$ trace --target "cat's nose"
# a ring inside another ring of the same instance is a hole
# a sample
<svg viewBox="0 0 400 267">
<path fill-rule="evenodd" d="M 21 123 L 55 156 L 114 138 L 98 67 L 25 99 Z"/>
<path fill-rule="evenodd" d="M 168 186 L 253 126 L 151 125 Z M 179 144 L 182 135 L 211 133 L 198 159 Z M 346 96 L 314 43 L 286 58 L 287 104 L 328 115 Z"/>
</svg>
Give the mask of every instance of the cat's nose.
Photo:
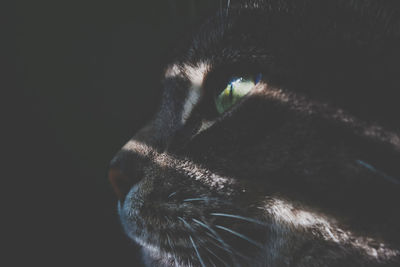
<svg viewBox="0 0 400 267">
<path fill-rule="evenodd" d="M 125 197 L 134 185 L 138 183 L 144 176 L 144 169 L 150 162 L 151 157 L 158 149 L 162 149 L 162 143 L 159 138 L 154 138 L 156 131 L 151 123 L 143 128 L 129 141 L 121 149 L 110 162 L 108 177 L 116 194 L 120 200 L 124 200 Z"/>
<path fill-rule="evenodd" d="M 116 168 L 111 167 L 109 170 L 108 175 L 109 180 L 117 196 L 120 200 L 123 200 L 127 194 L 134 183 L 131 178 L 126 175 L 120 170 Z"/>
<path fill-rule="evenodd" d="M 128 153 L 120 152 L 114 158 L 111 162 L 109 168 L 108 177 L 111 184 L 117 196 L 121 200 L 123 200 L 130 190 L 135 184 L 139 182 L 142 176 L 142 160 L 133 154 Z"/>
</svg>

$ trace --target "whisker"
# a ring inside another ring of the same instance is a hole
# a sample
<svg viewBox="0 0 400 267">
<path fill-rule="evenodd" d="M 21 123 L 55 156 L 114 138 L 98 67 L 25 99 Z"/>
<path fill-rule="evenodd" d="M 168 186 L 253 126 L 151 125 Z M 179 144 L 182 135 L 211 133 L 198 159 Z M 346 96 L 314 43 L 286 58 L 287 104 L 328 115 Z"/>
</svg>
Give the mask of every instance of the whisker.
<svg viewBox="0 0 400 267">
<path fill-rule="evenodd" d="M 371 165 L 361 160 L 356 160 L 356 162 L 360 165 L 377 174 L 381 176 L 390 182 L 396 184 L 400 184 L 400 181 L 399 181 L 393 177 L 390 176 L 385 174 L 385 173 L 377 169 Z"/>
<path fill-rule="evenodd" d="M 209 249 L 206 247 L 204 247 L 208 252 L 224 264 L 224 266 L 229 266 L 228 264 L 219 257 L 213 252 Z"/>
<path fill-rule="evenodd" d="M 194 218 L 192 218 L 192 221 L 196 223 L 210 231 L 212 233 L 217 236 L 217 234 L 211 227 L 204 223 Z"/>
<path fill-rule="evenodd" d="M 215 246 L 229 253 L 233 263 L 234 263 L 235 266 L 237 266 L 236 262 L 238 262 L 235 256 L 238 256 L 244 259 L 249 262 L 250 262 L 254 259 L 252 259 L 242 254 L 236 250 L 229 247 L 230 248 L 223 247 L 215 243 L 214 241 L 210 240 L 208 241 L 213 244 Z M 215 239 L 215 237 L 210 236 L 212 235 L 206 234 L 209 236 Z M 218 241 L 220 240 L 215 240 Z"/>
<path fill-rule="evenodd" d="M 215 227 L 226 231 L 241 238 L 258 247 L 261 249 L 263 249 L 264 246 L 260 243 L 249 238 L 244 235 L 230 229 L 222 226 L 216 225 Z"/>
<path fill-rule="evenodd" d="M 221 249 L 226 252 L 228 252 L 231 259 L 234 264 L 234 266 L 239 266 L 236 264 L 237 260 L 235 256 L 238 256 L 246 260 L 247 261 L 251 261 L 252 259 L 240 253 L 236 250 L 235 250 L 229 245 L 225 242 L 223 240 L 215 231 L 211 229 L 215 234 L 215 236 L 209 233 L 206 233 L 206 235 L 212 238 L 221 244 L 222 246 L 219 245 L 214 242 L 215 241 L 209 240 L 209 242 L 210 242 L 215 246 Z"/>
<path fill-rule="evenodd" d="M 240 215 L 227 214 L 223 213 L 210 213 L 210 215 L 215 216 L 227 217 L 239 219 L 254 223 L 264 226 L 267 226 L 267 224 L 258 220 L 252 218 L 240 216 Z"/>
<path fill-rule="evenodd" d="M 198 201 L 213 201 L 224 202 L 222 201 L 217 198 L 211 197 L 201 197 L 199 198 L 190 198 L 182 200 L 185 202 Z"/>
<path fill-rule="evenodd" d="M 239 256 L 247 260 L 252 260 L 248 257 L 247 257 L 235 250 L 222 239 L 219 234 L 208 225 L 207 224 L 196 219 L 192 218 L 192 221 L 205 228 L 211 232 L 211 233 L 207 233 L 205 234 L 214 239 L 222 245 L 221 247 L 217 244 L 216 244 L 211 240 L 208 241 L 212 243 L 216 246 L 229 253 L 231 258 L 232 258 L 232 262 L 237 262 L 236 258 L 235 260 L 235 255 Z"/>
<path fill-rule="evenodd" d="M 172 192 L 174 193 L 169 194 L 168 198 L 169 198 L 175 195 L 177 192 Z"/>
<path fill-rule="evenodd" d="M 204 263 L 201 258 L 196 245 L 195 244 L 191 236 L 190 237 L 190 238 L 194 248 L 195 248 L 196 253 L 202 266 L 205 266 Z M 182 217 L 178 217 L 178 219 L 182 221 L 186 227 L 192 231 L 192 232 L 196 232 L 195 231 L 191 225 L 184 219 Z M 167 236 L 168 240 L 169 240 L 168 234 Z M 209 230 L 213 231 L 212 229 Z M 225 248 L 222 249 L 226 250 Z M 216 233 L 215 230 L 214 232 Z M 219 241 L 221 240 L 216 240 Z M 214 236 L 213 238 L 215 238 Z"/>
<path fill-rule="evenodd" d="M 167 240 L 168 243 L 172 250 L 174 250 L 174 246 L 170 238 L 169 234 L 166 234 Z"/>
<path fill-rule="evenodd" d="M 179 267 L 178 262 L 178 260 L 176 256 L 174 255 L 172 255 L 173 259 L 174 263 L 173 261 L 175 267 Z"/>
<path fill-rule="evenodd" d="M 201 257 L 196 245 L 193 240 L 191 236 L 189 236 L 191 242 L 193 246 L 193 248 L 194 248 L 198 258 L 202 267 L 205 267 L 205 265 Z"/>
<path fill-rule="evenodd" d="M 219 242 L 222 244 L 222 242 L 216 237 L 209 233 L 206 233 L 206 235 Z M 224 247 L 226 246 L 223 247 L 217 246 L 225 250 L 230 252 L 229 249 L 229 247 L 228 246 Z"/>
<path fill-rule="evenodd" d="M 211 244 L 218 248 L 219 248 L 225 252 L 227 252 L 232 260 L 234 263 L 235 261 L 235 257 L 234 259 L 235 253 L 231 250 L 233 249 L 227 248 L 229 247 L 222 246 L 217 243 L 216 243 L 212 240 L 208 240 Z M 218 242 L 220 241 L 218 240 L 214 237 L 208 233 L 207 234 L 208 236 L 212 238 Z"/>
<path fill-rule="evenodd" d="M 206 197 L 202 198 L 190 198 L 182 200 L 185 202 L 198 201 L 207 201 L 210 199 Z"/>
<path fill-rule="evenodd" d="M 230 248 L 230 246 L 224 242 L 222 238 L 218 235 L 218 233 L 209 226 L 206 224 L 196 219 L 192 218 L 193 221 L 203 227 L 210 231 L 221 244 L 228 248 Z"/>
<path fill-rule="evenodd" d="M 190 224 L 184 219 L 182 217 L 178 217 L 178 219 L 182 221 L 188 229 L 194 232 L 194 230 Z"/>
</svg>

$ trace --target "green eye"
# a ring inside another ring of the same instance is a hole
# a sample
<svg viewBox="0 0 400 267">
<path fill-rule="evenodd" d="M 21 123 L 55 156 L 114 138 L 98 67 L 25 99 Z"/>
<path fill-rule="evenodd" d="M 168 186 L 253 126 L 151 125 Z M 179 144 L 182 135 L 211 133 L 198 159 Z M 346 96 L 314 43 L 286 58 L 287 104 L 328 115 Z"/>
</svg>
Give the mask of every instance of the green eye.
<svg viewBox="0 0 400 267">
<path fill-rule="evenodd" d="M 258 76 L 256 79 L 250 78 L 245 78 L 239 77 L 241 78 L 235 78 L 230 81 L 225 89 L 216 97 L 215 102 L 218 113 L 221 114 L 227 110 L 235 104 L 239 100 L 252 90 L 255 85 L 260 79 Z"/>
</svg>

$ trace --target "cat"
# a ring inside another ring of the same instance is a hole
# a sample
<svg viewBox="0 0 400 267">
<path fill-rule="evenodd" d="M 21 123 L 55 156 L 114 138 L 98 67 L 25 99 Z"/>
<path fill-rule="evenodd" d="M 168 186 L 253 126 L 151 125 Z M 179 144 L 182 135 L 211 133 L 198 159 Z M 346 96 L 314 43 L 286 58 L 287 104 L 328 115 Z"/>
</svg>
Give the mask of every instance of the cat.
<svg viewBox="0 0 400 267">
<path fill-rule="evenodd" d="M 290 0 L 229 1 L 227 6 L 208 19 L 189 37 L 180 41 L 172 59 L 165 66 L 162 79 L 162 100 L 155 118 L 139 131 L 116 155 L 110 163 L 109 179 L 119 199 L 118 210 L 124 232 L 143 248 L 143 260 L 147 266 L 266 266 L 274 267 L 400 266 L 400 143 L 399 104 L 395 94 L 400 88 L 400 28 L 399 5 L 394 1 L 354 0 L 350 1 Z"/>
</svg>

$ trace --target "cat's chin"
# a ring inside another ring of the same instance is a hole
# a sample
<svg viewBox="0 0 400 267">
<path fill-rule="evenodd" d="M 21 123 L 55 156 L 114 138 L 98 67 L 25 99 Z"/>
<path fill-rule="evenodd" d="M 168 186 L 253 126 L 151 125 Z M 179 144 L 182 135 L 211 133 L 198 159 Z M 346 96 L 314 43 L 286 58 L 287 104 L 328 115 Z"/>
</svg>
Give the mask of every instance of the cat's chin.
<svg viewBox="0 0 400 267">
<path fill-rule="evenodd" d="M 126 202 L 118 201 L 118 212 L 123 226 L 125 231 L 130 238 L 137 244 L 141 246 L 141 260 L 144 265 L 147 266 L 161 267 L 176 266 L 176 261 L 174 257 L 168 253 L 164 252 L 157 246 L 148 243 L 144 237 L 149 234 L 144 234 L 144 236 L 136 235 L 135 233 L 137 229 L 133 224 L 124 218 L 124 209 L 129 209 L 128 206 L 125 206 Z M 138 189 L 137 185 L 130 190 L 127 197 L 134 195 Z M 132 209 L 130 212 L 132 213 Z"/>
<path fill-rule="evenodd" d="M 184 266 L 179 264 L 173 256 L 162 252 L 158 249 L 154 247 L 148 246 L 143 246 L 141 249 L 142 262 L 145 266 L 150 267 L 163 267 L 178 266 Z"/>
</svg>

